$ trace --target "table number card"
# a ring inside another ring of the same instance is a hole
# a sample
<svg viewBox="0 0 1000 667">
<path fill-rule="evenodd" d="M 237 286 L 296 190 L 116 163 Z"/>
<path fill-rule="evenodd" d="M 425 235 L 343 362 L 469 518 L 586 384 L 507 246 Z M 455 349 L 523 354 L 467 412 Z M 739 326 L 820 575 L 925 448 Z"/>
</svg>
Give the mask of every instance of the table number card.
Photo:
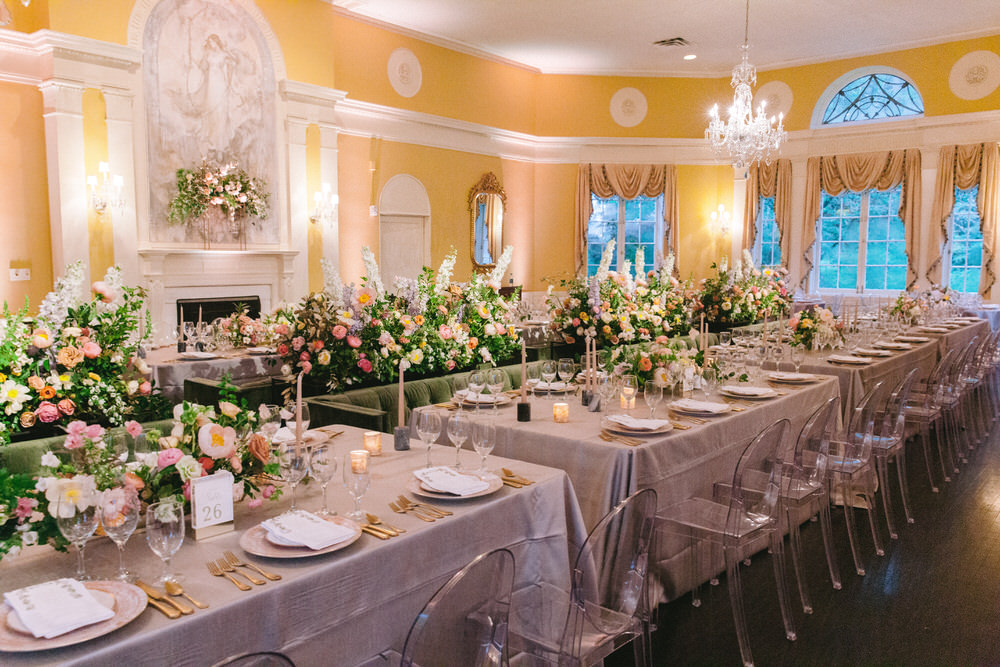
<svg viewBox="0 0 1000 667">
<path fill-rule="evenodd" d="M 234 482 L 234 476 L 228 471 L 223 470 L 207 476 L 191 480 L 190 490 L 191 500 L 191 523 L 197 541 L 234 530 L 234 508 L 232 487 Z"/>
</svg>

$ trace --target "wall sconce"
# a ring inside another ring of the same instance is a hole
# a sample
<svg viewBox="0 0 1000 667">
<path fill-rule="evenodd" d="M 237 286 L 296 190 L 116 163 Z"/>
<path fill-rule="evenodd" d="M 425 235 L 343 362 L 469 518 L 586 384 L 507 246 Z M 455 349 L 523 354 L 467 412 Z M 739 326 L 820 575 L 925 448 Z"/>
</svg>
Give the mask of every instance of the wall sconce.
<svg viewBox="0 0 1000 667">
<path fill-rule="evenodd" d="M 710 216 L 712 221 L 712 225 L 717 229 L 719 234 L 726 235 L 731 232 L 731 216 L 725 209 L 724 205 L 720 204 L 717 211 L 713 211 Z"/>
<path fill-rule="evenodd" d="M 322 222 L 328 224 L 334 219 L 339 201 L 339 198 L 337 194 L 332 193 L 332 186 L 328 183 L 323 183 L 321 191 L 315 192 L 314 197 L 315 208 L 310 215 L 310 222 L 315 223 Z"/>
<path fill-rule="evenodd" d="M 109 206 L 113 206 L 121 212 L 125 206 L 122 197 L 122 193 L 124 181 L 121 175 L 111 175 L 109 164 L 105 162 L 99 162 L 99 176 L 91 175 L 87 177 L 87 184 L 90 194 L 90 204 L 99 215 L 103 214 Z"/>
</svg>

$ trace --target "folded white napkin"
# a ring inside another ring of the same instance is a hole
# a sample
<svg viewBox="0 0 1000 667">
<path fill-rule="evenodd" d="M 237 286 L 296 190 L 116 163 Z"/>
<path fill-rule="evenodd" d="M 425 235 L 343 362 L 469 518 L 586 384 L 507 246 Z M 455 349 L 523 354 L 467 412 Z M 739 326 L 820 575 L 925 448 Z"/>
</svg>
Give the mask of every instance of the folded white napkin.
<svg viewBox="0 0 1000 667">
<path fill-rule="evenodd" d="M 666 420 L 647 419 L 637 418 L 627 415 L 612 415 L 608 417 L 608 421 L 613 422 L 631 430 L 644 431 L 656 431 L 671 423 Z"/>
<path fill-rule="evenodd" d="M 193 350 L 191 351 L 186 351 L 179 354 L 179 358 L 187 360 L 194 360 L 213 359 L 217 357 L 215 353 Z"/>
<path fill-rule="evenodd" d="M 464 475 L 449 467 L 440 466 L 415 470 L 414 474 L 427 489 L 460 496 L 465 496 L 484 491 L 489 488 L 489 483 L 476 476 Z"/>
<path fill-rule="evenodd" d="M 35 637 L 46 638 L 56 637 L 85 626 L 113 618 L 114 611 L 100 604 L 82 583 L 73 579 L 64 578 L 4 593 L 4 600 L 14 609 L 24 626 L 28 628 Z"/>
<path fill-rule="evenodd" d="M 506 398 L 504 394 L 481 393 L 477 394 L 466 389 L 462 389 L 455 392 L 455 397 L 461 402 L 491 404 L 495 402 L 501 402 Z"/>
<path fill-rule="evenodd" d="M 913 348 L 913 345 L 904 342 L 877 341 L 879 342 L 874 343 L 874 347 L 889 350 L 909 350 Z"/>
<path fill-rule="evenodd" d="M 770 396 L 775 394 L 773 389 L 765 387 L 761 387 L 739 384 L 729 384 L 721 386 L 720 391 L 743 396 L 757 397 Z"/>
<path fill-rule="evenodd" d="M 769 377 L 770 379 L 780 381 L 788 381 L 792 382 L 801 381 L 806 381 L 815 379 L 815 375 L 807 373 L 783 372 L 778 371 L 770 373 Z"/>
<path fill-rule="evenodd" d="M 860 348 L 856 348 L 856 354 L 875 357 L 887 357 L 892 355 L 892 352 L 888 349 Z"/>
<path fill-rule="evenodd" d="M 710 402 L 684 398 L 673 402 L 669 405 L 675 409 L 690 412 L 699 412 L 713 414 L 720 414 L 730 411 L 730 406 L 724 403 Z"/>
<path fill-rule="evenodd" d="M 355 534 L 353 530 L 342 525 L 325 520 L 309 512 L 298 510 L 293 510 L 263 522 L 260 525 L 279 541 L 295 546 L 301 545 L 314 550 L 321 550 L 350 538 Z"/>
<path fill-rule="evenodd" d="M 537 390 L 546 391 L 558 391 L 562 390 L 566 388 L 566 382 L 558 381 L 551 383 L 540 381 L 536 387 Z"/>
<path fill-rule="evenodd" d="M 921 336 L 904 335 L 896 336 L 896 340 L 903 342 L 916 343 L 920 343 L 929 342 L 931 339 L 927 337 Z"/>
<path fill-rule="evenodd" d="M 865 364 L 870 363 L 874 360 L 870 357 L 846 355 L 835 354 L 828 356 L 828 361 L 851 364 Z"/>
<path fill-rule="evenodd" d="M 939 326 L 922 326 L 918 329 L 925 332 L 944 333 L 949 331 L 948 327 Z"/>
</svg>

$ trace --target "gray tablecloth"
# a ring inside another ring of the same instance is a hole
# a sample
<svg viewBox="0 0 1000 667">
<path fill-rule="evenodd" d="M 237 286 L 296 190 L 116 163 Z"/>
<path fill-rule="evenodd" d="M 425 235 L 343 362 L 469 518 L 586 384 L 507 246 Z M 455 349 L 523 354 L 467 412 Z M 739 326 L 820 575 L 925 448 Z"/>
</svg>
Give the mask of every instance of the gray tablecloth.
<svg viewBox="0 0 1000 667">
<path fill-rule="evenodd" d="M 233 351 L 220 354 L 218 358 L 202 360 L 182 360 L 174 348 L 161 348 L 150 352 L 147 361 L 151 368 L 155 385 L 169 400 L 180 402 L 183 398 L 185 378 L 197 377 L 215 380 L 221 379 L 224 374 L 229 374 L 232 380 L 236 380 L 266 376 L 280 375 L 280 358 L 276 355 L 251 355 L 245 351 Z"/>
<path fill-rule="evenodd" d="M 968 309 L 964 310 L 962 314 L 978 317 L 987 321 L 992 330 L 1000 329 L 1000 307 L 995 308 L 990 308 Z"/>
<path fill-rule="evenodd" d="M 518 586 L 541 580 L 567 586 L 570 553 L 575 555 L 586 534 L 570 482 L 564 472 L 519 461 L 490 460 L 490 467 L 507 466 L 538 483 L 521 489 L 505 487 L 491 496 L 447 503 L 456 515 L 433 523 L 391 513 L 386 503 L 405 490 L 413 469 L 422 465 L 424 454 L 420 447 L 408 452 L 389 451 L 373 461 L 372 486 L 361 505 L 409 532 L 386 542 L 367 535 L 341 551 L 296 561 L 247 557 L 284 577 L 243 593 L 226 580 L 209 575 L 204 562 L 230 550 L 243 554 L 237 543 L 241 532 L 287 507 L 287 500 L 254 510 L 238 508 L 235 532 L 197 543 L 188 537 L 173 563 L 174 569 L 184 575 L 185 588 L 212 607 L 172 622 L 151 607 L 130 624 L 109 635 L 74 647 L 29 654 L 0 653 L 3 665 L 77 664 L 82 665 L 206 665 L 245 650 L 280 649 L 302 665 L 357 665 L 388 649 L 400 650 L 412 621 L 425 603 L 450 576 L 480 553 L 504 546 L 514 551 Z M 61 576 L 73 576 L 74 556 L 42 548 L 0 564 L 0 589 L 9 590 Z M 150 582 L 159 574 L 159 561 L 138 533 L 128 542 L 125 565 Z M 86 551 L 89 572 L 108 577 L 118 565 L 114 545 L 104 538 L 92 540 Z M 331 506 L 343 513 L 351 506 L 338 474 L 329 488 Z M 361 431 L 344 427 L 347 432 L 335 440 L 338 453 L 361 447 Z M 299 505 L 307 509 L 319 509 L 318 484 L 299 489 Z M 468 466 L 478 461 L 473 452 L 462 452 Z"/>
</svg>

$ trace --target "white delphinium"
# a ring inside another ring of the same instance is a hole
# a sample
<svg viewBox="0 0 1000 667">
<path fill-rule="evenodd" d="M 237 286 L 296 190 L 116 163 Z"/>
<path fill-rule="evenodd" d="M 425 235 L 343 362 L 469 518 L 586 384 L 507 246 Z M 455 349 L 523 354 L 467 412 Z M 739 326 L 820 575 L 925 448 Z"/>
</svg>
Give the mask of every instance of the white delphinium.
<svg viewBox="0 0 1000 667">
<path fill-rule="evenodd" d="M 636 251 L 635 258 L 635 280 L 637 281 L 645 279 L 645 255 L 643 246 L 639 246 Z"/>
<path fill-rule="evenodd" d="M 320 260 L 323 277 L 323 289 L 333 306 L 338 309 L 342 308 L 346 305 L 343 301 L 343 282 L 339 272 L 332 262 L 325 257 Z"/>
<path fill-rule="evenodd" d="M 362 247 L 362 258 L 368 279 L 367 286 L 375 292 L 377 298 L 381 298 L 384 294 L 384 287 L 382 283 L 379 266 L 369 246 Z"/>
<path fill-rule="evenodd" d="M 63 322 L 68 314 L 68 310 L 79 305 L 84 295 L 83 287 L 84 283 L 84 271 L 82 261 L 78 260 L 67 267 L 65 275 L 56 280 L 53 291 L 47 294 L 39 306 L 39 319 L 45 322 L 55 330 L 61 329 Z"/>
<path fill-rule="evenodd" d="M 634 293 L 635 287 L 635 283 L 632 276 L 632 268 L 630 260 L 625 260 L 621 270 L 620 275 L 623 281 L 625 291 L 628 295 Z"/>
<path fill-rule="evenodd" d="M 613 260 L 616 240 L 612 239 L 608 241 L 603 252 L 596 274 L 599 282 L 604 282 L 607 278 L 612 260 Z"/>
<path fill-rule="evenodd" d="M 666 282 L 672 279 L 675 262 L 675 256 L 671 253 L 666 256 L 660 268 L 660 282 Z"/>
<path fill-rule="evenodd" d="M 728 272 L 728 256 L 723 256 L 719 263 L 719 271 L 724 274 Z"/>
<path fill-rule="evenodd" d="M 453 247 L 451 251 L 443 260 L 437 272 L 434 291 L 436 295 L 441 295 L 447 292 L 450 284 L 457 256 L 457 250 Z"/>
<path fill-rule="evenodd" d="M 496 285 L 500 285 L 511 261 L 513 250 L 513 246 L 509 245 L 504 247 L 502 254 L 490 275 L 489 282 Z"/>
</svg>

